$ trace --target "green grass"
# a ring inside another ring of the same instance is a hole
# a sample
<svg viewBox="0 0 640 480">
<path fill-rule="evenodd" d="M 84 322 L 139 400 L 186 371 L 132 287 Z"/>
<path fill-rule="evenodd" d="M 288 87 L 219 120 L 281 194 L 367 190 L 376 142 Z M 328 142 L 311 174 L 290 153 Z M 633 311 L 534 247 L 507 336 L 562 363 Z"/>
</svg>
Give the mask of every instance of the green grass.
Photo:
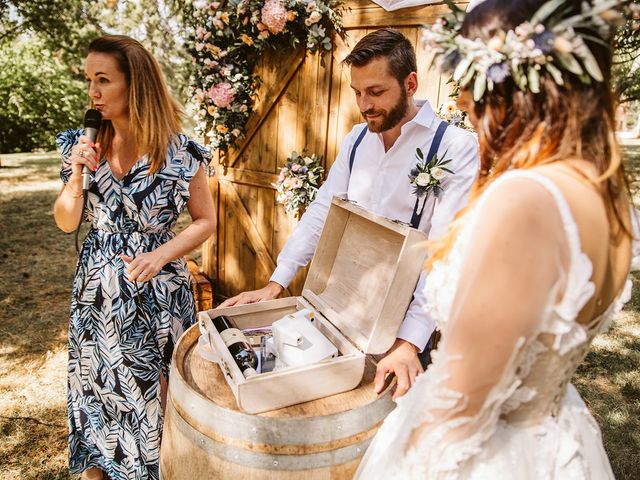
<svg viewBox="0 0 640 480">
<path fill-rule="evenodd" d="M 66 465 L 66 340 L 70 290 L 75 260 L 73 237 L 58 230 L 53 221 L 52 206 L 59 187 L 58 177 L 59 159 L 55 156 L 3 156 L 0 172 L 0 480 L 58 480 L 76 478 L 68 473 Z M 573 380 L 601 427 L 607 452 L 617 479 L 637 479 L 640 465 L 640 275 L 634 281 L 633 297 L 608 333 L 597 338 L 585 362 L 578 370 Z M 624 148 L 634 191 L 640 193 L 640 145 Z M 186 214 L 179 225 L 186 225 Z"/>
</svg>

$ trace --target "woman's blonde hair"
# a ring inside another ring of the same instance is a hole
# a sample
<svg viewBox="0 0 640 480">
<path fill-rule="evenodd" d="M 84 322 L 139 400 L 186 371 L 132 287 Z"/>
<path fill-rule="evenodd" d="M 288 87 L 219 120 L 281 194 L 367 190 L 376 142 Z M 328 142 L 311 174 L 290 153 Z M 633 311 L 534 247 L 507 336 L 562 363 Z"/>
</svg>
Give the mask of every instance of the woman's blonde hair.
<svg viewBox="0 0 640 480">
<path fill-rule="evenodd" d="M 610 218 L 612 237 L 616 239 L 631 235 L 630 230 L 617 200 L 629 191 L 619 148 L 615 135 L 614 104 L 610 83 L 612 56 L 608 38 L 587 42 L 604 75 L 604 82 L 586 84 L 573 74 L 563 69 L 564 85 L 558 85 L 549 73 L 541 73 L 539 94 L 520 89 L 511 77 L 496 85 L 493 91 L 485 94 L 481 101 L 473 103 L 473 113 L 477 120 L 476 127 L 480 150 L 480 173 L 472 189 L 468 206 L 460 212 L 444 237 L 431 243 L 428 266 L 447 255 L 461 226 L 461 220 L 492 181 L 510 169 L 525 169 L 562 160 L 580 159 L 592 162 L 600 176 L 594 183 L 599 188 Z M 505 2 L 497 0 L 486 0 L 467 14 L 460 33 L 467 38 L 490 39 L 499 30 L 507 31 L 529 19 L 546 0 L 523 0 L 515 2 Z M 566 2 L 576 11 L 580 10 L 580 0 Z"/>
<path fill-rule="evenodd" d="M 119 68 L 125 76 L 128 87 L 129 128 L 138 150 L 138 156 L 148 154 L 150 162 L 150 174 L 157 172 L 164 164 L 169 142 L 182 128 L 182 109 L 170 95 L 160 68 L 156 60 L 137 40 L 121 35 L 106 35 L 92 41 L 88 48 L 89 53 L 101 53 L 111 55 L 115 58 Z M 103 120 L 98 137 L 102 150 L 108 153 L 111 148 L 114 135 L 114 128 L 109 120 Z"/>
</svg>

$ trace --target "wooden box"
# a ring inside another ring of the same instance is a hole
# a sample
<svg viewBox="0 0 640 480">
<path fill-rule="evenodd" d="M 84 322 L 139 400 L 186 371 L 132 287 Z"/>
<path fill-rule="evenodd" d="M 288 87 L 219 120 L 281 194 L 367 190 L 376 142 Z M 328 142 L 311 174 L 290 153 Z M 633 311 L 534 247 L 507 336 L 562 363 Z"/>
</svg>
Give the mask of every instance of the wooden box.
<svg viewBox="0 0 640 480">
<path fill-rule="evenodd" d="M 334 198 L 315 252 L 304 287 L 302 296 L 226 308 L 220 308 L 198 313 L 199 323 L 205 345 L 209 344 L 213 353 L 212 359 L 219 364 L 241 410 L 248 413 L 257 413 L 277 409 L 347 391 L 357 387 L 361 380 L 365 369 L 366 354 L 383 354 L 392 346 L 409 305 L 427 254 L 425 246 L 420 244 L 426 240 L 425 234 L 407 225 L 373 214 L 350 202 Z M 340 356 L 312 365 L 287 368 L 246 378 L 242 374 L 210 320 L 219 315 L 231 316 L 240 329 L 253 328 L 269 325 L 283 316 L 304 308 L 313 309 L 316 313 L 316 325 L 338 348 Z"/>
</svg>

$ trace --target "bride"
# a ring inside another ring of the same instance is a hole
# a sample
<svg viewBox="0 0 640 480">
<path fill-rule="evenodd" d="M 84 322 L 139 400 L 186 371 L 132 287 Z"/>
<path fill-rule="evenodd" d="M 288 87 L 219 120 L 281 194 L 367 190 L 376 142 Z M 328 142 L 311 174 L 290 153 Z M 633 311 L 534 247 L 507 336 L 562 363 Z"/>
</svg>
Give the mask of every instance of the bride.
<svg viewBox="0 0 640 480">
<path fill-rule="evenodd" d="M 517 1 L 487 0 L 466 14 L 458 9 L 425 32 L 425 40 L 462 88 L 458 101 L 468 113 L 478 133 L 482 166 L 469 205 L 452 225 L 447 235 L 433 244 L 426 290 L 431 311 L 444 335 L 433 362 L 385 422 L 372 443 L 356 475 L 359 479 L 498 479 L 613 479 L 598 427 L 569 380 L 591 344 L 629 297 L 634 221 L 630 213 L 629 194 L 614 133 L 613 103 L 610 86 L 612 21 L 616 20 L 615 1 Z"/>
</svg>

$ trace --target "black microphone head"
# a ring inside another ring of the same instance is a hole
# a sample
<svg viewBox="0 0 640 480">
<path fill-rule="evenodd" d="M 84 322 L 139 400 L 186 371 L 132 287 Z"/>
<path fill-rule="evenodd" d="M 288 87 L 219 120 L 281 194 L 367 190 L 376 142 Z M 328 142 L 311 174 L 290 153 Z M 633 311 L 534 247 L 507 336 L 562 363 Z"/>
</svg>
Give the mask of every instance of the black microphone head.
<svg viewBox="0 0 640 480">
<path fill-rule="evenodd" d="M 102 117 L 101 112 L 95 109 L 90 109 L 86 111 L 84 119 L 84 128 L 93 128 L 99 130 Z"/>
</svg>

